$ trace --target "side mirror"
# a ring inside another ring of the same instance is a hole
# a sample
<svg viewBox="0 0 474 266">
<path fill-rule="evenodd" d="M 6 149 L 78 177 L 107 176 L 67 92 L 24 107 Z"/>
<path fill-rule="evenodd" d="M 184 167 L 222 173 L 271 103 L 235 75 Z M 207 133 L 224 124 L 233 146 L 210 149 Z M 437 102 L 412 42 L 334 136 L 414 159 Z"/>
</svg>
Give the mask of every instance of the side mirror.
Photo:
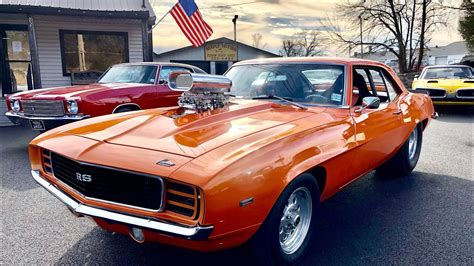
<svg viewBox="0 0 474 266">
<path fill-rule="evenodd" d="M 164 79 L 160 79 L 158 82 L 159 85 L 165 85 L 169 82 L 168 81 Z"/>
<path fill-rule="evenodd" d="M 364 97 L 362 102 L 362 106 L 354 111 L 357 113 L 358 113 L 362 112 L 365 109 L 375 109 L 379 108 L 380 104 L 380 100 L 378 97 L 374 97 L 370 96 L 368 97 Z"/>
<path fill-rule="evenodd" d="M 419 74 L 415 74 L 414 77 L 414 79 L 418 79 L 420 75 Z"/>
<path fill-rule="evenodd" d="M 375 109 L 379 108 L 380 104 L 380 99 L 377 97 L 364 97 L 363 99 L 362 106 L 369 109 Z"/>
</svg>

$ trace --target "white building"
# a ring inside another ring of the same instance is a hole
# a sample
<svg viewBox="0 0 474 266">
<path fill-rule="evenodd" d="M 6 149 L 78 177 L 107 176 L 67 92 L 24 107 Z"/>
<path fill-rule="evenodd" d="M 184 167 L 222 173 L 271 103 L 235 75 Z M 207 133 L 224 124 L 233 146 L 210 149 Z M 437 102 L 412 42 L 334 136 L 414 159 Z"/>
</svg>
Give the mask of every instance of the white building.
<svg viewBox="0 0 474 266">
<path fill-rule="evenodd" d="M 461 62 L 463 57 L 469 54 L 469 52 L 465 41 L 457 41 L 459 42 L 454 42 L 445 46 L 437 46 L 428 48 L 426 52 L 425 59 L 427 61 L 427 65 L 436 65 L 455 64 Z"/>
<path fill-rule="evenodd" d="M 152 45 L 150 29 L 156 19 L 148 0 L 78 1 L 28 0 L 0 0 L 0 81 L 3 95 L 22 90 L 71 85 L 71 73 L 103 72 L 112 64 L 126 62 L 152 61 Z"/>
<path fill-rule="evenodd" d="M 470 55 L 465 41 L 457 41 L 459 42 L 454 42 L 445 46 L 440 46 L 430 47 L 425 49 L 425 55 L 423 59 L 423 66 L 432 65 L 438 65 L 455 64 L 460 63 L 465 56 Z M 387 51 L 381 51 L 368 54 L 364 54 L 364 58 L 377 61 L 382 62 L 388 65 L 394 69 L 398 69 L 398 58 L 394 54 Z M 359 57 L 359 53 L 355 53 L 355 57 Z M 419 51 L 415 50 L 415 57 Z"/>
</svg>

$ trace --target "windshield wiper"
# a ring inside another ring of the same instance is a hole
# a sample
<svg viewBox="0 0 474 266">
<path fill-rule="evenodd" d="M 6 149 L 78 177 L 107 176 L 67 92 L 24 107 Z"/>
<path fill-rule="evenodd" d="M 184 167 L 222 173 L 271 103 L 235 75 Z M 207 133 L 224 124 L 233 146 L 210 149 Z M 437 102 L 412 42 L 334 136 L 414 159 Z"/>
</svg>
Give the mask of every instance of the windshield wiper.
<svg viewBox="0 0 474 266">
<path fill-rule="evenodd" d="M 289 97 L 281 97 L 273 95 L 263 95 L 261 96 L 254 97 L 251 99 L 255 100 L 262 99 L 277 99 L 285 102 L 289 104 L 297 107 L 301 109 L 305 110 L 308 108 L 304 106 L 295 102 L 293 102 L 293 99 Z"/>
</svg>

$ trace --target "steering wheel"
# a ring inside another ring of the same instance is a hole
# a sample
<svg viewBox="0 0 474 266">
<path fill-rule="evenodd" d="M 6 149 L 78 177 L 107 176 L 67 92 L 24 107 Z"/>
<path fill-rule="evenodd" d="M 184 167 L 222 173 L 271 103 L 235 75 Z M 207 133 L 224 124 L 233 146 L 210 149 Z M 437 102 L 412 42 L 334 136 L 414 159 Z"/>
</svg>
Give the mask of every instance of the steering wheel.
<svg viewBox="0 0 474 266">
<path fill-rule="evenodd" d="M 327 97 L 317 94 L 311 94 L 305 97 L 305 99 L 306 101 L 318 103 L 330 103 L 329 97 L 328 99 Z"/>
</svg>

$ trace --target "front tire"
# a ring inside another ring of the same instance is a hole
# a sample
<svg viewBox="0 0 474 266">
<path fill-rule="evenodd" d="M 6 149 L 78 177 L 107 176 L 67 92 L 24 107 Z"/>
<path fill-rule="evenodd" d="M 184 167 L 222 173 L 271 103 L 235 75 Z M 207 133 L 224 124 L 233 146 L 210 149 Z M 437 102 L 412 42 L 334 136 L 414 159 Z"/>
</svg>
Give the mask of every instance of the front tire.
<svg viewBox="0 0 474 266">
<path fill-rule="evenodd" d="M 299 263 L 305 256 L 313 239 L 315 228 L 317 214 L 319 207 L 319 190 L 318 185 L 314 177 L 309 174 L 302 174 L 289 184 L 287 188 L 283 191 L 278 200 L 257 233 L 250 242 L 252 248 L 262 264 L 267 265 L 294 265 Z"/>
<path fill-rule="evenodd" d="M 405 176 L 411 173 L 416 166 L 420 156 L 421 152 L 423 134 L 423 129 L 421 123 L 414 128 L 407 140 L 400 149 L 393 157 L 378 168 L 377 169 L 377 173 L 387 175 L 392 175 Z"/>
</svg>

